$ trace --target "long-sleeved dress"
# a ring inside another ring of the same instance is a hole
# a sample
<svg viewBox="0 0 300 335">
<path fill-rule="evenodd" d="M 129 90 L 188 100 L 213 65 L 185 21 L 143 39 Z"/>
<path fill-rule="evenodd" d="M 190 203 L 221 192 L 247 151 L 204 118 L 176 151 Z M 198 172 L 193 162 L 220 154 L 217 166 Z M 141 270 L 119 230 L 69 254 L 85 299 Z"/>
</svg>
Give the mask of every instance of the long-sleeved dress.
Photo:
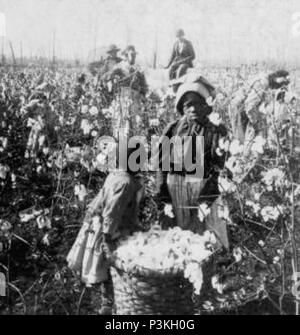
<svg viewBox="0 0 300 335">
<path fill-rule="evenodd" d="M 143 191 L 143 187 L 140 178 L 132 176 L 123 171 L 117 171 L 109 174 L 102 188 L 99 193 L 90 204 L 86 213 L 82 227 L 67 257 L 68 267 L 81 274 L 82 281 L 89 285 L 103 282 L 108 279 L 108 272 L 109 266 L 105 256 L 104 245 L 104 235 L 109 236 L 111 241 L 115 242 L 133 233 L 137 228 L 139 203 L 141 199 Z"/>
</svg>

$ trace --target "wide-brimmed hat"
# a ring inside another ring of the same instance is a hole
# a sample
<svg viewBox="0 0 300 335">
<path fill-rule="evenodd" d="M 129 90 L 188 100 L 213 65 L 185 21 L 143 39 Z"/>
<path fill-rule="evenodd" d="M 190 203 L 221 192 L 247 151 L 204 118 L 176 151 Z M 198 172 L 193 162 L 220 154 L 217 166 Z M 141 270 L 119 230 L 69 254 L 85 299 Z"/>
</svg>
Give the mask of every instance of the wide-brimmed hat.
<svg viewBox="0 0 300 335">
<path fill-rule="evenodd" d="M 107 53 L 116 52 L 120 51 L 120 50 L 115 44 L 111 44 L 108 48 Z"/>
<path fill-rule="evenodd" d="M 196 93 L 205 99 L 207 105 L 211 106 L 216 96 L 216 92 L 214 86 L 209 83 L 204 77 L 200 76 L 192 77 L 188 76 L 184 76 L 180 81 L 180 85 L 177 92 L 176 96 L 175 105 L 176 110 L 180 113 L 182 113 L 182 106 L 183 98 L 187 92 L 192 92 Z"/>
<path fill-rule="evenodd" d="M 129 51 L 133 51 L 136 55 L 137 53 L 137 52 L 134 46 L 133 45 L 129 45 L 123 50 L 122 54 L 126 55 Z"/>
</svg>

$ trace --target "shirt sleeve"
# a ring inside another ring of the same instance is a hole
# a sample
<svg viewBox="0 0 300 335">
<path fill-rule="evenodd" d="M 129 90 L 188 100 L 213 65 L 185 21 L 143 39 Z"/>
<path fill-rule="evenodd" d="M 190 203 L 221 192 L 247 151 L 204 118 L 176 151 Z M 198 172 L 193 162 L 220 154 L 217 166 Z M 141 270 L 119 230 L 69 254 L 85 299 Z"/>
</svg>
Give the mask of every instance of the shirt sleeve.
<svg viewBox="0 0 300 335">
<path fill-rule="evenodd" d="M 189 42 L 188 45 L 189 49 L 189 53 L 190 61 L 193 61 L 195 58 L 195 52 L 193 46 L 191 42 Z"/>
<path fill-rule="evenodd" d="M 102 213 L 103 219 L 103 233 L 109 235 L 113 236 L 118 229 L 120 225 L 122 217 L 128 205 L 133 199 L 134 193 L 135 193 L 131 186 L 129 182 L 120 182 L 113 187 L 107 199 Z"/>
<path fill-rule="evenodd" d="M 227 138 L 227 131 L 225 127 L 221 125 L 216 133 L 212 137 L 210 145 L 211 149 L 210 157 L 205 159 L 209 159 L 210 163 L 208 169 L 209 167 L 208 177 L 204 187 L 200 194 L 199 201 L 201 203 L 205 202 L 210 207 L 218 197 L 219 197 L 220 193 L 218 185 L 218 180 L 220 171 L 224 168 L 227 154 L 225 151 L 221 152 L 218 148 L 219 146 L 219 142 L 220 138 Z"/>
<path fill-rule="evenodd" d="M 166 126 L 159 141 L 159 148 L 158 153 L 159 157 L 158 158 L 159 168 L 156 174 L 156 184 L 158 195 L 159 201 L 166 203 L 172 202 L 171 201 L 171 197 L 169 193 L 167 183 L 167 179 L 168 171 L 164 171 L 162 170 L 163 166 L 164 154 L 169 156 L 169 153 L 164 153 L 162 152 L 164 141 L 168 138 L 169 140 L 172 136 L 172 134 L 174 129 L 178 123 L 178 121 L 174 121 Z"/>
</svg>

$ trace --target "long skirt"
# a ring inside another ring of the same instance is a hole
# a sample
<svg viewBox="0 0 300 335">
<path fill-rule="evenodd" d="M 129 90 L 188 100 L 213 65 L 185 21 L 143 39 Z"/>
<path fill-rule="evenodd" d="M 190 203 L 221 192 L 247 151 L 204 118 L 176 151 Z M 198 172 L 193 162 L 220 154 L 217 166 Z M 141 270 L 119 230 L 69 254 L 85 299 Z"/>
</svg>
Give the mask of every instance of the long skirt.
<svg viewBox="0 0 300 335">
<path fill-rule="evenodd" d="M 176 174 L 169 174 L 167 179 L 168 189 L 172 199 L 172 203 L 176 221 L 176 224 L 181 228 L 185 230 L 190 230 L 196 233 L 202 234 L 206 230 L 211 230 L 215 232 L 223 246 L 227 248 L 229 247 L 229 243 L 228 239 L 226 221 L 219 217 L 219 207 L 223 205 L 221 199 L 219 198 L 214 202 L 210 208 L 210 213 L 202 223 L 198 218 L 199 198 L 202 190 L 205 185 L 205 180 L 193 181 L 189 181 L 183 176 Z"/>
<path fill-rule="evenodd" d="M 131 137 L 135 135 L 139 135 L 138 130 L 141 125 L 141 116 L 140 118 L 141 110 L 141 97 L 140 93 L 128 87 L 122 87 L 119 94 L 116 97 L 113 103 L 114 109 L 113 107 L 114 112 L 112 116 L 112 128 L 113 135 L 117 140 L 120 136 L 127 137 Z"/>
<path fill-rule="evenodd" d="M 79 273 L 83 282 L 87 285 L 92 285 L 106 281 L 108 278 L 109 265 L 105 257 L 105 253 L 103 251 L 103 245 L 102 222 L 94 220 L 91 222 L 85 221 L 67 257 L 68 267 L 74 271 Z"/>
</svg>

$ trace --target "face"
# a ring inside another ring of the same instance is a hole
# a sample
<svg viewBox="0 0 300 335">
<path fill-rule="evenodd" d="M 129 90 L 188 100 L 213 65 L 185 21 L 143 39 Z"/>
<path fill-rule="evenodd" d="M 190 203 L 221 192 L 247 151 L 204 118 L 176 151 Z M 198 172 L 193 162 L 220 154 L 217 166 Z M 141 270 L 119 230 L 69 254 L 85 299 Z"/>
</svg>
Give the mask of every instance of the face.
<svg viewBox="0 0 300 335">
<path fill-rule="evenodd" d="M 210 108 L 204 104 L 204 99 L 199 96 L 198 94 L 191 92 L 190 92 L 185 95 L 182 106 L 183 106 L 183 113 L 188 116 L 189 120 L 196 120 L 200 122 L 205 120 L 207 116 L 211 113 L 211 108 Z"/>
<path fill-rule="evenodd" d="M 176 36 L 177 40 L 181 41 L 183 39 L 183 35 L 180 33 L 176 33 Z"/>
</svg>

